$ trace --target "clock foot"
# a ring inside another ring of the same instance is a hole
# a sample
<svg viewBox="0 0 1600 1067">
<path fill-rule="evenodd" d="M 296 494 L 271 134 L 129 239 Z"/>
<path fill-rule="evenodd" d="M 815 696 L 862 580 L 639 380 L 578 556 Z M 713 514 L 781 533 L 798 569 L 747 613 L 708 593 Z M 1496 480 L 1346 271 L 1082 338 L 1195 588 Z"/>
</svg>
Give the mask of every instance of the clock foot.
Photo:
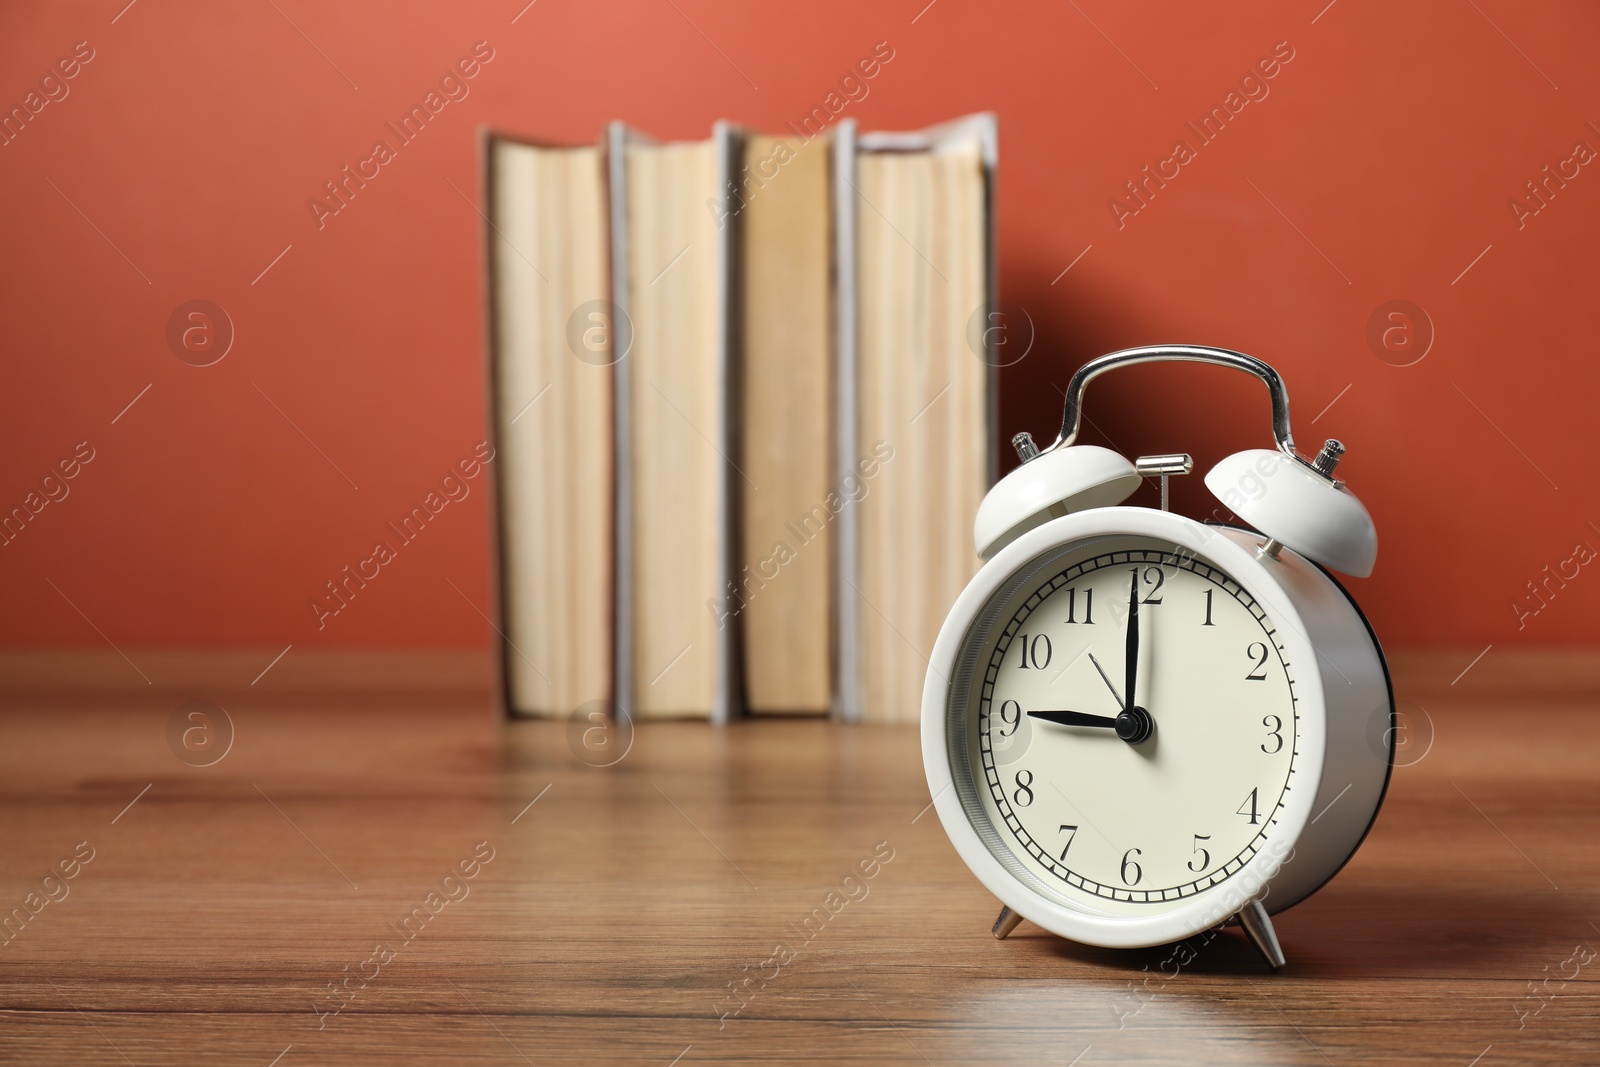
<svg viewBox="0 0 1600 1067">
<path fill-rule="evenodd" d="M 1004 940 L 1022 921 L 1022 916 L 1007 907 L 1003 907 L 992 928 L 993 935 L 998 940 Z"/>
<path fill-rule="evenodd" d="M 1248 938 L 1262 954 L 1275 972 L 1285 966 L 1286 960 L 1270 919 L 1263 905 L 1258 901 L 1252 901 L 1237 917 Z"/>
</svg>

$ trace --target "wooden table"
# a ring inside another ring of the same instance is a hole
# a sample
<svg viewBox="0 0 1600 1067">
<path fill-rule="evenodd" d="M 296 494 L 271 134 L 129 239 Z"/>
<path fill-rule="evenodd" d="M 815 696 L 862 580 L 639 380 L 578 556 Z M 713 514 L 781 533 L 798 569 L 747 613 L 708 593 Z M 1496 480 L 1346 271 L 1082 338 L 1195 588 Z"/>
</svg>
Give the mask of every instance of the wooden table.
<svg viewBox="0 0 1600 1067">
<path fill-rule="evenodd" d="M 785 720 L 716 730 L 689 722 L 643 726 L 620 764 L 596 770 L 575 759 L 563 723 L 495 724 L 474 672 L 437 686 L 369 662 L 353 683 L 334 667 L 296 680 L 287 668 L 254 686 L 194 685 L 179 663 L 152 684 L 15 685 L 4 701 L 0 780 L 5 808 L 0 913 L 12 916 L 0 953 L 0 1062 L 23 1064 L 413 1064 L 972 1063 L 1482 1064 L 1600 1062 L 1600 848 L 1600 688 L 1582 659 L 1496 656 L 1451 687 L 1466 655 L 1403 658 L 1399 690 L 1433 722 L 1431 748 L 1416 732 L 1373 834 L 1351 865 L 1322 893 L 1277 919 L 1291 965 L 1275 977 L 1237 934 L 1227 933 L 1176 974 L 1160 972 L 1166 951 L 1110 952 L 1068 944 L 1025 924 L 1003 944 L 988 933 L 998 907 L 959 862 L 927 804 L 916 731 Z M 210 767 L 177 758 L 166 733 L 174 709 L 194 695 L 219 701 L 235 726 L 231 749 Z M 835 914 L 826 907 L 850 870 L 876 851 L 882 863 Z M 67 881 L 48 872 L 75 851 L 93 854 Z"/>
</svg>

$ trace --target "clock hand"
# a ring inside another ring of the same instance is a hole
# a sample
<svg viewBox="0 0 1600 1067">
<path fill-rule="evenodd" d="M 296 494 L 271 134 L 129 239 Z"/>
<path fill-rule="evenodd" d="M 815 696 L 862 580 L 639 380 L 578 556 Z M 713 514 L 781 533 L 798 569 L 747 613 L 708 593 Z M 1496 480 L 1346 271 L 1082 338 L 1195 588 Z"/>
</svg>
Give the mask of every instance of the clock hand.
<svg viewBox="0 0 1600 1067">
<path fill-rule="evenodd" d="M 1092 653 L 1089 653 L 1088 657 L 1119 704 L 1125 710 L 1127 706 L 1126 702 L 1111 681 L 1103 668 L 1094 657 Z"/>
<path fill-rule="evenodd" d="M 1029 710 L 1026 714 L 1031 717 L 1058 724 L 1072 726 L 1111 728 L 1115 730 L 1119 738 L 1131 744 L 1137 744 L 1149 738 L 1154 730 L 1154 722 L 1148 712 L 1136 707 L 1113 717 L 1095 715 L 1066 710 Z"/>
<path fill-rule="evenodd" d="M 1116 728 L 1117 717 L 1089 714 L 1065 710 L 1029 710 L 1026 714 L 1031 717 L 1063 725 L 1091 727 Z"/>
<path fill-rule="evenodd" d="M 1140 629 L 1138 612 L 1139 600 L 1139 582 L 1138 567 L 1132 569 L 1132 576 L 1125 650 L 1125 691 L 1126 697 L 1123 703 L 1124 709 L 1137 706 L 1136 686 L 1140 640 Z"/>
</svg>

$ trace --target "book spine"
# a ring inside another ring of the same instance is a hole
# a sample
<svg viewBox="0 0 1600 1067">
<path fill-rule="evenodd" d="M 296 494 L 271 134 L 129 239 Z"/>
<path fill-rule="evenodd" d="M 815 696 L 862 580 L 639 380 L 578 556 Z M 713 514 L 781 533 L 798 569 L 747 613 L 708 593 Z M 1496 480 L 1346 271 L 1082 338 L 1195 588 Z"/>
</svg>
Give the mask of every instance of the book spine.
<svg viewBox="0 0 1600 1067">
<path fill-rule="evenodd" d="M 993 322 L 992 314 L 1000 311 L 998 275 L 999 253 L 996 220 L 998 141 L 998 119 L 993 113 L 982 113 L 971 118 L 981 143 L 985 194 L 984 198 L 985 258 L 986 273 L 985 286 L 988 314 L 983 321 Z M 999 342 L 992 332 L 985 331 L 987 355 L 985 412 L 986 416 L 987 468 L 987 484 L 990 488 L 998 481 L 1000 457 L 999 390 Z"/>
<path fill-rule="evenodd" d="M 614 620 L 612 700 L 615 716 L 634 716 L 633 664 L 635 623 L 634 614 L 633 542 L 634 538 L 631 361 L 624 356 L 614 364 L 614 395 L 615 501 L 613 513 L 613 616 Z M 627 178 L 627 146 L 630 134 L 624 123 L 611 122 L 606 133 L 610 236 L 610 277 L 614 322 L 629 316 Z"/>
<path fill-rule="evenodd" d="M 833 468 L 841 481 L 858 452 L 858 403 L 857 318 L 858 308 L 856 163 L 857 131 L 853 118 L 839 122 L 832 141 L 833 163 L 832 195 L 835 302 L 835 330 L 833 380 L 835 430 Z M 855 502 L 847 502 L 840 512 L 836 527 L 835 624 L 833 628 L 834 690 L 833 717 L 846 723 L 859 723 L 862 719 L 860 672 L 859 516 Z"/>
<path fill-rule="evenodd" d="M 718 217 L 726 221 L 718 233 L 717 266 L 717 303 L 718 337 L 716 356 L 721 410 L 721 452 L 726 459 L 720 469 L 717 491 L 717 595 L 723 598 L 721 617 L 727 623 L 718 629 L 711 722 L 721 725 L 744 716 L 742 613 L 734 612 L 730 603 L 739 567 L 742 502 L 738 465 L 740 461 L 741 361 L 741 265 L 742 212 L 735 213 L 732 200 L 743 155 L 743 134 L 736 126 L 724 121 L 715 124 L 713 135 L 717 159 Z"/>
<path fill-rule="evenodd" d="M 495 266 L 493 237 L 499 192 L 496 177 L 496 138 L 486 126 L 479 134 L 480 182 L 480 201 L 484 206 L 484 223 L 480 230 L 483 279 L 487 296 L 484 305 L 485 422 L 489 444 L 498 452 L 501 444 L 500 421 L 496 399 L 498 395 L 501 339 L 498 324 L 501 312 L 498 273 Z M 498 636 L 496 654 L 491 657 L 494 671 L 493 687 L 503 718 L 531 714 L 531 709 L 518 708 L 511 688 L 510 645 L 505 607 L 508 597 L 503 584 L 507 571 L 504 549 L 508 532 L 504 529 L 505 513 L 500 503 L 503 493 L 500 483 L 503 463 L 490 472 L 487 481 L 489 496 L 489 612 Z"/>
</svg>

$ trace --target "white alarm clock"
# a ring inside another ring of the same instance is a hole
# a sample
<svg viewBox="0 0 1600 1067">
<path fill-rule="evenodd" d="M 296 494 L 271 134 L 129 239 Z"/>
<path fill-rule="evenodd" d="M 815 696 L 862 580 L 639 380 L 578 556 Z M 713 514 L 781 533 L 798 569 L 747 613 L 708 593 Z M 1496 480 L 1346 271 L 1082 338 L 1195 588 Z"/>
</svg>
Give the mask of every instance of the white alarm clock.
<svg viewBox="0 0 1600 1067">
<path fill-rule="evenodd" d="M 1115 352 L 1084 364 L 1069 384 L 1061 434 L 1041 453 L 1026 433 L 1013 439 L 1023 463 L 989 491 L 975 518 L 976 548 L 985 562 L 952 607 L 932 651 L 921 710 L 925 770 L 939 818 L 962 859 L 1004 906 L 993 930 L 1002 939 L 1024 918 L 1062 937 L 1104 948 L 1168 944 L 1236 920 L 1276 970 L 1285 960 L 1268 916 L 1301 901 L 1325 884 L 1356 851 L 1381 806 L 1392 764 L 1393 695 L 1382 650 L 1363 615 L 1329 570 L 1365 578 L 1375 565 L 1376 533 L 1367 510 L 1332 473 L 1345 447 L 1331 439 L 1311 461 L 1294 451 L 1286 387 L 1270 365 L 1242 353 L 1200 346 L 1162 345 Z M 1233 454 L 1210 471 L 1206 486 L 1251 529 L 1204 523 L 1167 511 L 1166 478 L 1192 469 L 1188 455 L 1142 457 L 1137 464 L 1105 448 L 1075 444 L 1087 383 L 1112 368 L 1165 361 L 1201 362 L 1245 371 L 1264 380 L 1271 394 L 1276 448 Z M 1119 506 L 1148 474 L 1162 476 L 1162 509 Z"/>
</svg>

